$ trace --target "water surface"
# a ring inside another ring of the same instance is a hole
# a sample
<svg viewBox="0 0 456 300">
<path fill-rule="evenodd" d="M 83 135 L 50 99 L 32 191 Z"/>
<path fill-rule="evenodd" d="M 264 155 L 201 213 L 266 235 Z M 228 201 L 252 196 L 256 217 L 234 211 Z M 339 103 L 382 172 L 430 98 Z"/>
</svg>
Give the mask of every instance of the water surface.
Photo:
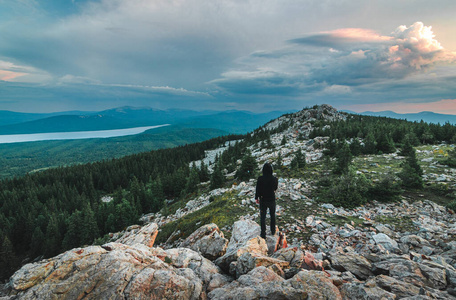
<svg viewBox="0 0 456 300">
<path fill-rule="evenodd" d="M 166 126 L 170 124 L 165 124 L 163 125 L 149 126 L 143 127 L 139 127 L 123 129 L 109 130 L 89 131 L 67 132 L 40 133 L 30 134 L 2 135 L 0 135 L 0 144 L 5 143 L 30 142 L 35 141 L 58 140 L 86 139 L 95 138 L 106 138 L 123 136 L 132 135 L 138 134 L 150 129 Z"/>
</svg>

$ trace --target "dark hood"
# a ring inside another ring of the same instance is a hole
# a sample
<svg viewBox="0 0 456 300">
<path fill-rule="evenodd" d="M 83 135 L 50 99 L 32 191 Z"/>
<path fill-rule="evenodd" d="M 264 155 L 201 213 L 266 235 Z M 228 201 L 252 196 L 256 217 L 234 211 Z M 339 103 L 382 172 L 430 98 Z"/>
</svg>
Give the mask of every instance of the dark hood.
<svg viewBox="0 0 456 300">
<path fill-rule="evenodd" d="M 263 167 L 262 173 L 263 171 L 263 176 L 271 176 L 273 175 L 273 171 L 272 167 L 269 163 L 265 163 Z"/>
</svg>

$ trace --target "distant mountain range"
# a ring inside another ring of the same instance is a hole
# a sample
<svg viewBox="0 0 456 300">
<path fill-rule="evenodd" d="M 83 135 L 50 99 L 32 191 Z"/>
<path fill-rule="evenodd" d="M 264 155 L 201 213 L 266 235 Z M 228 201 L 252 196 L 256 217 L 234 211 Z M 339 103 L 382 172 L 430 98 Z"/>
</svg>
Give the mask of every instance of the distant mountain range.
<svg viewBox="0 0 456 300">
<path fill-rule="evenodd" d="M 224 112 L 214 111 L 198 111 L 173 109 L 169 110 L 159 110 L 146 107 L 145 108 L 129 107 L 118 108 L 96 112 L 85 112 L 77 111 L 46 114 L 36 114 L 22 113 L 7 111 L 0 111 L 0 135 L 13 134 L 24 134 L 58 132 L 85 131 L 120 129 L 165 124 L 179 125 L 188 128 L 209 128 L 221 130 L 231 133 L 245 133 L 254 129 L 268 121 L 286 113 L 278 111 L 257 114 L 245 111 L 228 111 Z"/>
<path fill-rule="evenodd" d="M 344 111 L 346 112 L 364 115 L 373 116 L 388 117 L 398 119 L 405 119 L 409 121 L 415 121 L 419 122 L 422 121 L 430 123 L 438 123 L 443 124 L 448 122 L 452 124 L 456 124 L 456 115 L 442 114 L 426 111 L 421 112 L 417 113 L 409 113 L 401 114 L 390 111 L 373 112 L 369 111 L 358 113 L 351 111 Z"/>
</svg>

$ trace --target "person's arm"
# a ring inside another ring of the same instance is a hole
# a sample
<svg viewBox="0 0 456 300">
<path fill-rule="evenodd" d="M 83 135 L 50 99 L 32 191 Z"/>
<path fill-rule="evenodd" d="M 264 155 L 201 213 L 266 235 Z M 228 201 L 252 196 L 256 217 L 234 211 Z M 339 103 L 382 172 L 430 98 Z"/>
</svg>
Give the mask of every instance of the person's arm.
<svg viewBox="0 0 456 300">
<path fill-rule="evenodd" d="M 274 191 L 276 191 L 278 187 L 278 178 L 274 177 L 275 181 L 274 179 Z"/>
<path fill-rule="evenodd" d="M 258 178 L 257 182 L 255 196 L 256 203 L 259 204 L 260 192 L 260 181 Z"/>
</svg>

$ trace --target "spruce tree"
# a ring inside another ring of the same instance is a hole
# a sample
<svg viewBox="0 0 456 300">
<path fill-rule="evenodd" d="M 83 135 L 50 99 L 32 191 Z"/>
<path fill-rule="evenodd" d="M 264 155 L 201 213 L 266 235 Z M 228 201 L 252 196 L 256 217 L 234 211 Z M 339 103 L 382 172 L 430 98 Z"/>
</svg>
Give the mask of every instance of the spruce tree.
<svg viewBox="0 0 456 300">
<path fill-rule="evenodd" d="M 256 161 L 251 152 L 248 148 L 247 149 L 242 159 L 242 161 L 241 165 L 239 169 L 236 173 L 236 177 L 241 180 L 246 181 L 244 180 L 248 180 L 254 176 L 254 171 L 256 167 Z"/>
<path fill-rule="evenodd" d="M 297 170 L 295 169 L 299 169 L 305 167 L 306 163 L 306 159 L 304 154 L 302 152 L 299 148 L 291 162 L 291 168 Z"/>
<path fill-rule="evenodd" d="M 219 188 L 222 187 L 225 181 L 225 178 L 222 172 L 222 166 L 220 162 L 219 162 L 215 164 L 213 172 L 211 175 L 210 184 L 210 188 L 213 189 Z"/>
<path fill-rule="evenodd" d="M 189 193 L 193 193 L 198 191 L 198 185 L 200 182 L 200 178 L 197 169 L 192 167 L 186 185 L 186 192 Z"/>
<path fill-rule="evenodd" d="M 339 149 L 336 154 L 336 163 L 333 170 L 335 174 L 342 174 L 347 173 L 352 160 L 352 155 L 349 148 L 348 144 L 344 141 L 342 145 Z"/>
<path fill-rule="evenodd" d="M 415 149 L 412 149 L 408 154 L 405 161 L 402 164 L 402 171 L 398 175 L 401 180 L 404 187 L 415 188 L 419 189 L 423 187 L 423 182 L 422 178 L 423 172 L 418 162 Z"/>
</svg>

